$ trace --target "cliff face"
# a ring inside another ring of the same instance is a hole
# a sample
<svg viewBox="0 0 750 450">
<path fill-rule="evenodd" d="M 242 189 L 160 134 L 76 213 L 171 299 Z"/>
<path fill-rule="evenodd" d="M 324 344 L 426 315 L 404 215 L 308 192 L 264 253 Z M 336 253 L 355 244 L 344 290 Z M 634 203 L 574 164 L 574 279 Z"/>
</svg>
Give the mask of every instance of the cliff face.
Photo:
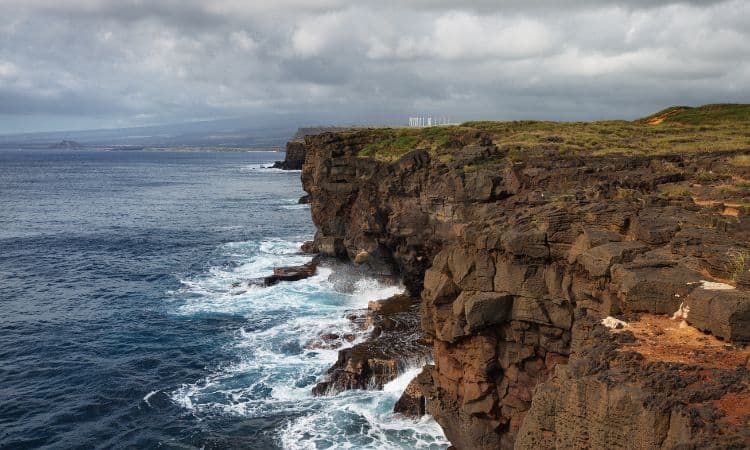
<svg viewBox="0 0 750 450">
<path fill-rule="evenodd" d="M 273 168 L 277 168 L 285 170 L 301 170 L 305 160 L 306 151 L 304 142 L 298 141 L 289 141 L 286 146 L 285 159 L 282 161 L 277 161 L 273 166 Z"/>
<path fill-rule="evenodd" d="M 411 295 L 420 297 L 421 324 L 435 359 L 412 384 L 427 400 L 427 410 L 441 425 L 454 446 L 460 449 L 509 448 L 665 448 L 744 447 L 750 444 L 750 352 L 742 346 L 750 339 L 750 209 L 708 197 L 720 191 L 707 188 L 706 174 L 724 173 L 722 180 L 750 179 L 750 166 L 728 163 L 749 153 L 729 151 L 651 156 L 564 155 L 547 147 L 520 155 L 482 130 L 464 131 L 448 140 L 442 154 L 429 148 L 413 150 L 389 161 L 363 156 L 380 143 L 383 134 L 364 130 L 306 137 L 302 183 L 310 198 L 312 217 L 318 229 L 312 250 L 348 259 L 377 273 L 397 273 Z"/>
</svg>

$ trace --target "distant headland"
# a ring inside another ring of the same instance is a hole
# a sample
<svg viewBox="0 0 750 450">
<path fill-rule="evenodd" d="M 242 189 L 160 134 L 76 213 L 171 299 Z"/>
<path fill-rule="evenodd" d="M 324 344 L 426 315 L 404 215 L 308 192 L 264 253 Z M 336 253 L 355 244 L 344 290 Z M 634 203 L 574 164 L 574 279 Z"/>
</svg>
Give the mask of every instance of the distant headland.
<svg viewBox="0 0 750 450">
<path fill-rule="evenodd" d="M 50 145 L 49 148 L 52 149 L 70 149 L 74 150 L 79 149 L 83 149 L 84 147 L 83 145 L 75 141 L 71 140 L 63 140 L 58 143 Z"/>
</svg>

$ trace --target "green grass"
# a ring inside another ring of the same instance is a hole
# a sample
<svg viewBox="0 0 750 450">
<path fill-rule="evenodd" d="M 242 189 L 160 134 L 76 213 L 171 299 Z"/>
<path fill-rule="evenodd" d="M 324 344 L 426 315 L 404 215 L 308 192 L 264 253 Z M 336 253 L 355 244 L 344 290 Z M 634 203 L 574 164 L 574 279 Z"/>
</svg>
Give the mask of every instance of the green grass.
<svg viewBox="0 0 750 450">
<path fill-rule="evenodd" d="M 692 125 L 701 125 L 724 124 L 735 122 L 750 122 L 750 105 L 744 104 L 711 104 L 698 107 L 678 106 L 671 107 L 639 120 L 642 122 L 647 123 L 662 117 L 664 123 L 678 123 Z"/>
<path fill-rule="evenodd" d="M 404 154 L 413 149 L 418 142 L 418 137 L 406 134 L 396 134 L 366 145 L 359 153 L 359 156 L 366 156 L 381 157 Z"/>
<path fill-rule="evenodd" d="M 732 273 L 732 279 L 735 280 L 742 274 L 750 270 L 750 252 L 745 250 L 743 251 L 738 251 L 732 254 L 731 258 L 733 270 Z"/>
<path fill-rule="evenodd" d="M 713 171 L 708 171 L 704 169 L 700 169 L 695 175 L 695 179 L 700 183 L 713 183 L 725 180 L 732 177 L 726 174 L 711 172 Z"/>
<path fill-rule="evenodd" d="M 428 151 L 433 157 L 445 154 L 447 150 L 463 147 L 468 142 L 466 134 L 476 134 L 477 130 L 459 126 L 436 126 L 424 128 L 397 128 L 369 129 L 365 131 L 371 139 L 370 143 L 364 145 L 358 153 L 359 157 L 371 157 L 383 161 L 394 161 L 410 151 L 419 149 Z"/>
<path fill-rule="evenodd" d="M 566 122 L 534 121 L 518 121 L 502 122 L 480 121 L 466 122 L 458 126 L 440 126 L 425 128 L 396 128 L 359 130 L 369 134 L 358 155 L 385 161 L 394 161 L 407 152 L 418 149 L 424 150 L 445 163 L 456 160 L 443 155 L 455 155 L 468 145 L 491 142 L 504 152 L 506 161 L 514 161 L 528 156 L 563 155 L 589 155 L 593 156 L 616 155 L 628 156 L 721 151 L 727 150 L 750 149 L 750 105 L 737 105 L 728 104 L 697 107 L 672 107 L 643 119 L 632 121 Z M 728 162 L 732 165 L 742 167 L 750 166 L 750 156 L 738 156 Z M 663 116 L 663 121 L 657 124 L 648 123 L 654 118 Z M 477 168 L 467 167 L 471 171 Z"/>
<path fill-rule="evenodd" d="M 507 157 L 497 157 L 491 159 L 485 160 L 478 163 L 473 164 L 464 166 L 464 172 L 472 172 L 483 169 L 490 168 L 498 166 L 503 165 L 507 162 Z"/>
</svg>

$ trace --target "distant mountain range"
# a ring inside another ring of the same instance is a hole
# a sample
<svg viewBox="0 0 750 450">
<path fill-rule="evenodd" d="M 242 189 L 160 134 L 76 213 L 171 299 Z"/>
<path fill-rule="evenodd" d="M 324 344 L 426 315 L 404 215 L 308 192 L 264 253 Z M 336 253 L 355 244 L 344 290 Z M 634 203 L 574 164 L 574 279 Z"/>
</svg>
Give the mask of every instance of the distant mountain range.
<svg viewBox="0 0 750 450">
<path fill-rule="evenodd" d="M 231 147 L 283 147 L 288 140 L 292 139 L 298 127 L 298 123 L 285 123 L 267 126 L 256 126 L 243 119 L 226 119 L 221 120 L 130 128 L 49 132 L 0 135 L 0 147 L 72 148 L 106 146 L 128 147 L 143 146 L 169 147 L 174 146 Z"/>
</svg>

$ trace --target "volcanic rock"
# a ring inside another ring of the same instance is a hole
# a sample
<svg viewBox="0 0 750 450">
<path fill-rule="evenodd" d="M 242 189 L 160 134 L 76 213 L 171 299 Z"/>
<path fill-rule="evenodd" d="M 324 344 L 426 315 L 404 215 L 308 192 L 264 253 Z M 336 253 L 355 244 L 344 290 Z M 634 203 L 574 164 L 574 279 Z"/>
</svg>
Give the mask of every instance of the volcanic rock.
<svg viewBox="0 0 750 450">
<path fill-rule="evenodd" d="M 428 360 L 424 342 L 430 345 L 434 364 L 427 365 L 397 407 L 407 414 L 421 414 L 421 404 L 437 420 L 456 449 L 621 448 L 747 448 L 750 444 L 750 376 L 744 345 L 750 342 L 750 293 L 746 276 L 750 251 L 750 209 L 741 205 L 728 212 L 726 205 L 694 199 L 682 193 L 705 168 L 719 168 L 739 179 L 750 175 L 744 167 L 726 165 L 729 158 L 746 158 L 747 150 L 674 154 L 578 154 L 561 151 L 559 139 L 522 151 L 502 141 L 513 128 L 531 124 L 513 124 L 493 135 L 469 126 L 447 130 L 444 141 L 421 144 L 401 152 L 372 154 L 373 149 L 389 148 L 389 130 L 357 130 L 306 137 L 306 154 L 301 176 L 317 231 L 310 249 L 355 263 L 359 267 L 386 267 L 402 279 L 409 297 L 420 302 L 401 313 L 371 311 L 376 330 L 370 340 L 341 351 L 337 362 L 315 393 L 381 386 L 395 377 L 408 358 Z M 628 326 L 611 330 L 600 323 L 609 316 L 621 318 Z M 669 319 L 681 305 L 689 307 L 685 321 Z M 735 289 L 706 289 L 706 283 L 721 283 Z M 719 188 L 700 195 L 719 195 Z M 375 303 L 372 310 L 388 310 Z"/>
</svg>

